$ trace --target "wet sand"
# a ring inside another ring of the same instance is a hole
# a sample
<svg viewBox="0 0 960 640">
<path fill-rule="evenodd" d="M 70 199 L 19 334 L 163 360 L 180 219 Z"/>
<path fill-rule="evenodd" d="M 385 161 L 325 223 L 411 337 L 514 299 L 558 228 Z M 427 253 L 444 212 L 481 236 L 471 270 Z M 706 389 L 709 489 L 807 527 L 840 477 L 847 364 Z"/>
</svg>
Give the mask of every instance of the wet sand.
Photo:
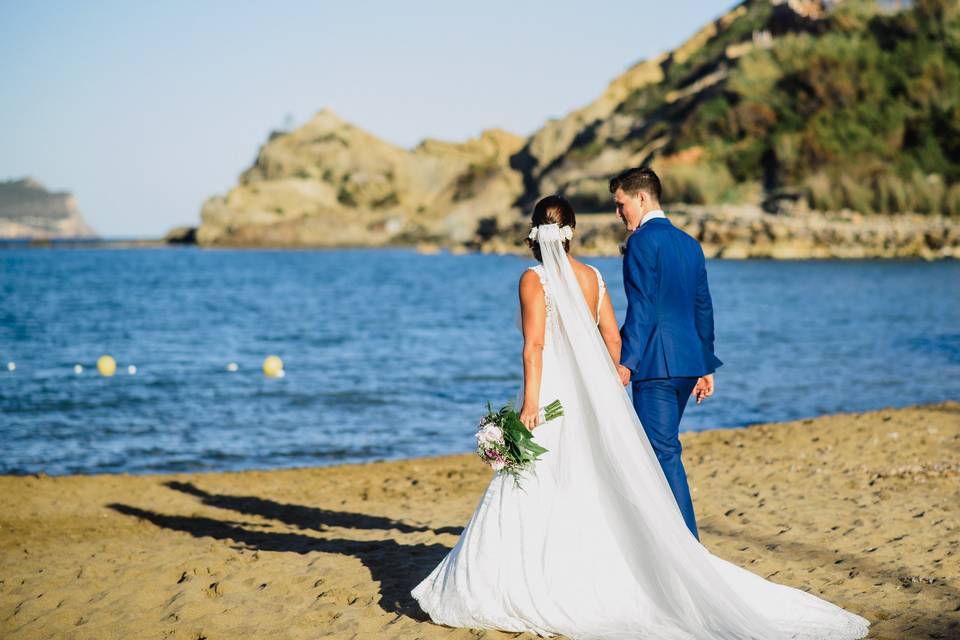
<svg viewBox="0 0 960 640">
<path fill-rule="evenodd" d="M 490 473 L 472 454 L 446 457 L 308 469 L 142 476 L 0 476 L 0 637 L 12 639 L 68 638 L 105 640 L 112 638 L 213 640 L 331 638 L 531 638 L 535 636 L 444 628 L 427 621 L 407 592 L 446 554 L 476 505 Z M 960 402 L 946 403 L 683 435 L 684 453 L 703 543 L 714 553 L 773 580 L 810 591 L 871 620 L 871 638 L 960 638 Z"/>
</svg>

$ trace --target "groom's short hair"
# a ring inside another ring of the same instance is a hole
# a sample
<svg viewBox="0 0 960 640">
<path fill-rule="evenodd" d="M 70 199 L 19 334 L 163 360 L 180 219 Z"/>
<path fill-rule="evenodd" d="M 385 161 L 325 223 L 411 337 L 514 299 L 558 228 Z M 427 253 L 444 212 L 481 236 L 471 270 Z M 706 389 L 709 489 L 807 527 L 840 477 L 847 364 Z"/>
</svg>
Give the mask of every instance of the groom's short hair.
<svg viewBox="0 0 960 640">
<path fill-rule="evenodd" d="M 609 180 L 609 193 L 615 193 L 619 187 L 625 194 L 634 195 L 641 190 L 646 192 L 659 202 L 661 198 L 661 184 L 660 180 L 654 171 L 647 167 L 635 167 L 624 171 Z"/>
</svg>

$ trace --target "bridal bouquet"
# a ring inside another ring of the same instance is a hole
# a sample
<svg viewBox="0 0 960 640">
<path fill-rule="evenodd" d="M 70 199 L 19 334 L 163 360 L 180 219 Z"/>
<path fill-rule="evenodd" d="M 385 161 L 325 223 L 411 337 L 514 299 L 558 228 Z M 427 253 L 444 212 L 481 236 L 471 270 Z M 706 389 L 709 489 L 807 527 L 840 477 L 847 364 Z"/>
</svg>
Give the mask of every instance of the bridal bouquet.
<svg viewBox="0 0 960 640">
<path fill-rule="evenodd" d="M 530 430 L 520 421 L 518 412 L 509 403 L 495 413 L 488 402 L 488 412 L 480 421 L 476 436 L 478 456 L 495 471 L 504 471 L 510 474 L 518 484 L 521 473 L 530 467 L 547 450 L 534 441 Z M 563 410 L 558 399 L 541 410 L 544 422 L 563 416 Z"/>
</svg>

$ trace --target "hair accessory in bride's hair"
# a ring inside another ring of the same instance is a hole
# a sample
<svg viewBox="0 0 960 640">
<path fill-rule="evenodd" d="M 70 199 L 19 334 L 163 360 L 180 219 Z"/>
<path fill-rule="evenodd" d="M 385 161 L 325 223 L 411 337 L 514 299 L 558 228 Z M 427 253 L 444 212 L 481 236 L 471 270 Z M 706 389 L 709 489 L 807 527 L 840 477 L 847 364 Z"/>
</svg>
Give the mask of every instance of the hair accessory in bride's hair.
<svg viewBox="0 0 960 640">
<path fill-rule="evenodd" d="M 561 238 L 568 240 L 572 239 L 573 233 L 573 229 L 569 225 L 565 225 L 558 228 Z M 536 241 L 538 236 L 540 225 L 532 227 L 528 238 L 533 241 Z"/>
</svg>

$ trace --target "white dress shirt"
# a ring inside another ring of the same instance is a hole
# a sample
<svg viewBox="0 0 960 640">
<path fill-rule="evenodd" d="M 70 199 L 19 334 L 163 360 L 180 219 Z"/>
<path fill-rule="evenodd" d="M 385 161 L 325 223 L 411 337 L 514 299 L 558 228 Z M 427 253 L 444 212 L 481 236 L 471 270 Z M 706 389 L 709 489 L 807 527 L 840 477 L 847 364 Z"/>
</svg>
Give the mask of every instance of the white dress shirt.
<svg viewBox="0 0 960 640">
<path fill-rule="evenodd" d="M 641 221 L 640 226 L 649 220 L 656 218 L 666 218 L 665 214 L 663 210 L 658 209 L 647 212 L 643 217 Z"/>
</svg>

